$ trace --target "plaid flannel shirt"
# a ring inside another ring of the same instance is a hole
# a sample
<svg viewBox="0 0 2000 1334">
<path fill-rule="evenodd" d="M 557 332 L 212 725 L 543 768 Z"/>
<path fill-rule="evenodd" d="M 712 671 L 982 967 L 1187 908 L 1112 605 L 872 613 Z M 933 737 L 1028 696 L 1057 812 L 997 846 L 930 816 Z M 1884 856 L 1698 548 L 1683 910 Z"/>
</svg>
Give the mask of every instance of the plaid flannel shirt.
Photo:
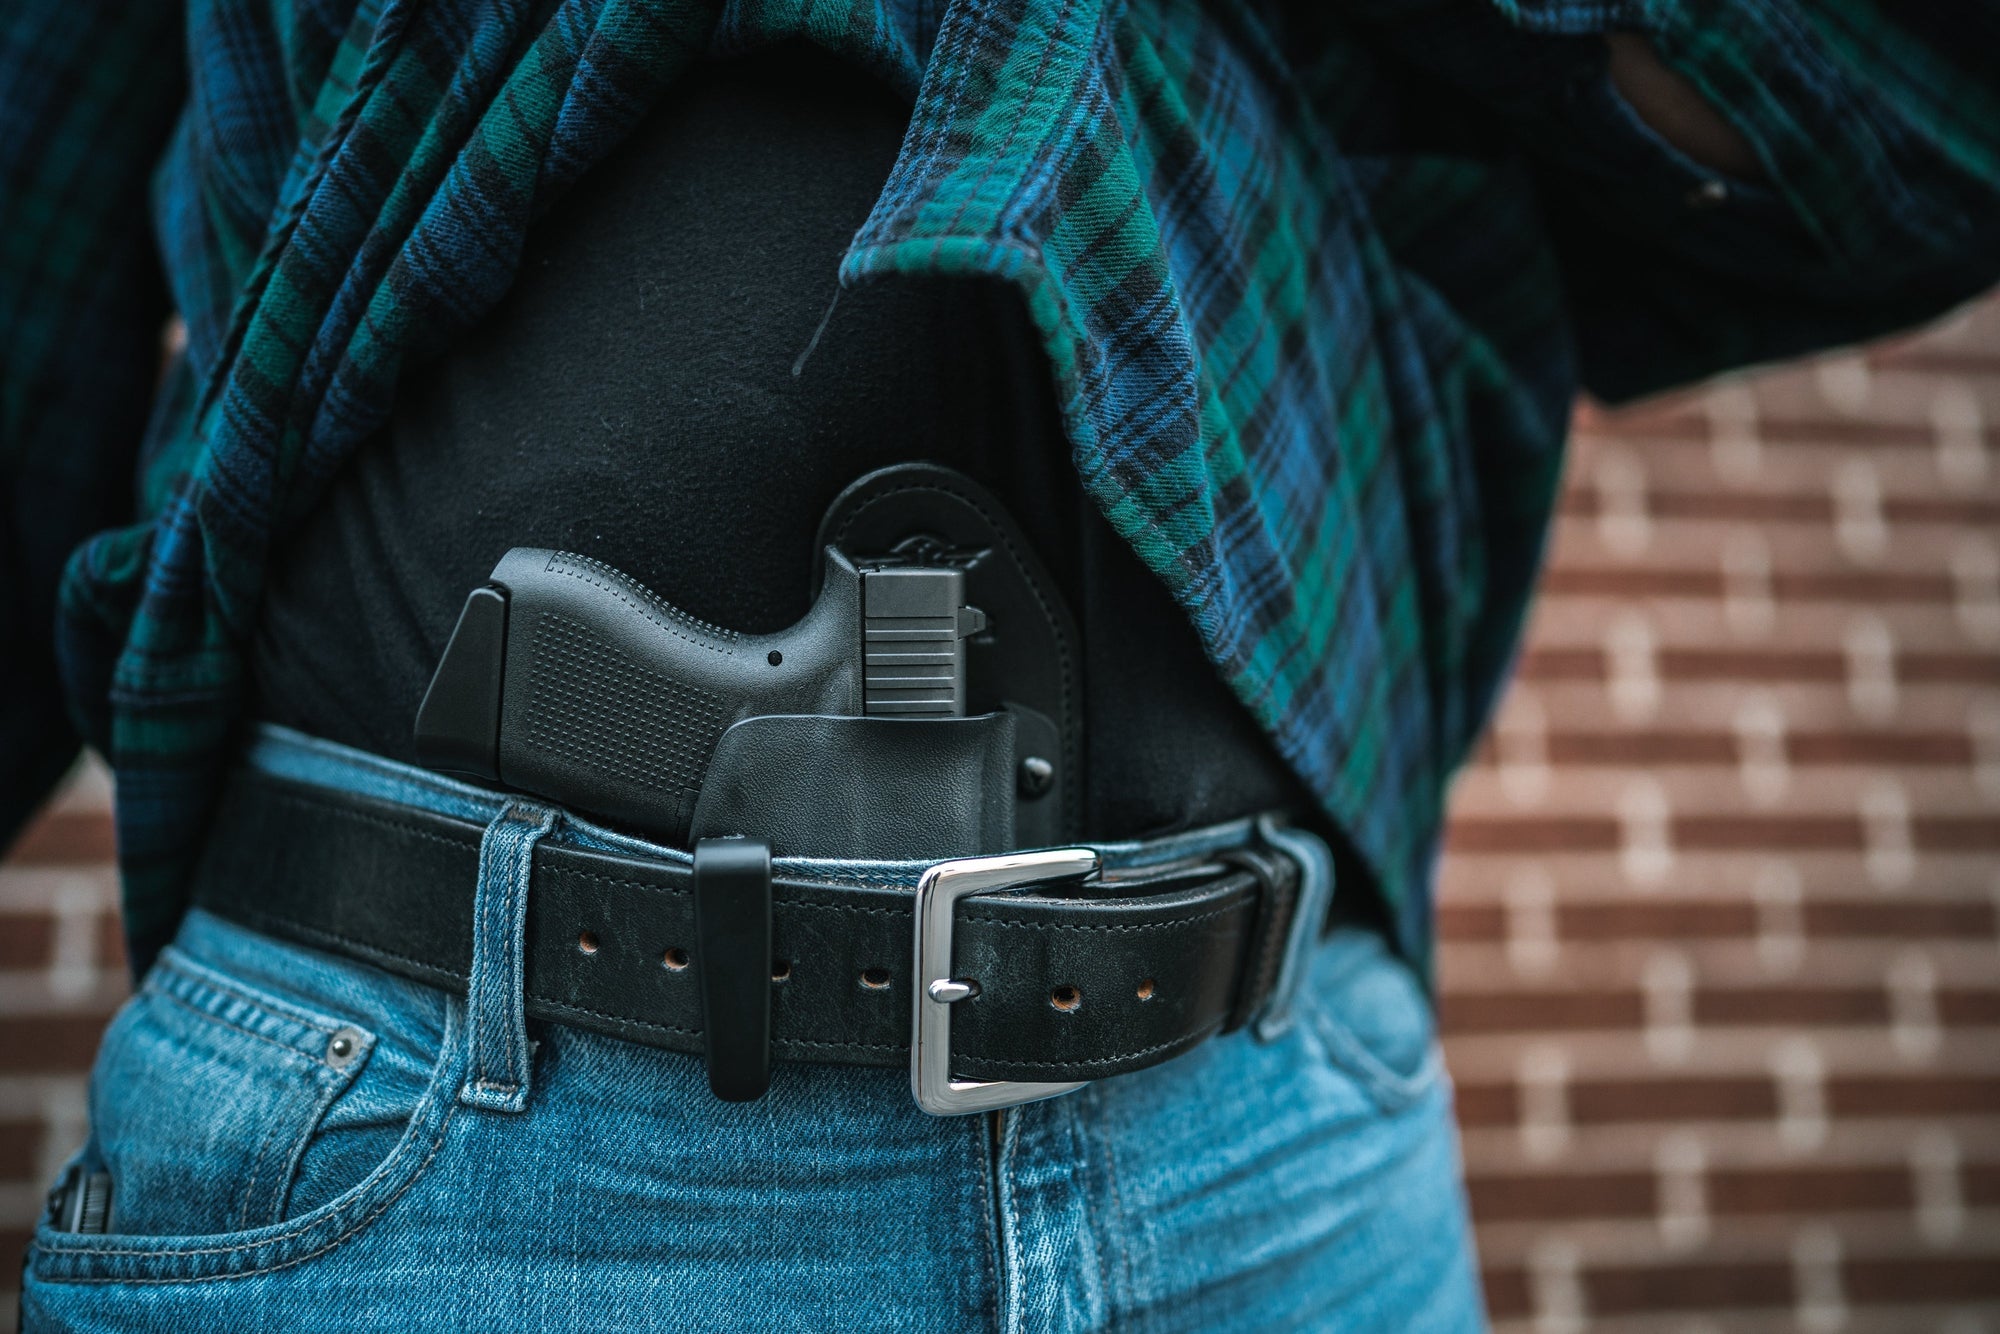
<svg viewBox="0 0 2000 1334">
<path fill-rule="evenodd" d="M 387 413 L 398 374 L 480 317 L 508 287 L 526 228 L 639 119 L 687 64 L 794 37 L 821 43 L 902 90 L 914 111 L 901 156 L 839 268 L 845 283 L 938 273 L 994 275 L 1018 286 L 1042 336 L 1085 488 L 1181 603 L 1224 677 L 1268 731 L 1390 906 L 1404 950 L 1427 956 L 1430 878 L 1449 776 L 1468 751 L 1510 662 L 1549 519 L 1570 402 L 1579 385 L 1616 398 L 1927 318 L 1990 283 L 2000 266 L 2000 8 L 1802 0 L 574 0 L 16 0 L 0 32 L 0 537 L 7 828 L 16 825 L 86 737 L 110 758 L 133 958 L 142 964 L 174 929 L 197 836 L 229 754 L 267 555 Z M 1765 170 L 1759 183 L 1717 179 L 1646 128 L 1606 79 L 1606 30 L 1639 31 L 1742 132 Z M 170 308 L 185 321 L 186 345 L 160 376 L 157 332 Z"/>
</svg>

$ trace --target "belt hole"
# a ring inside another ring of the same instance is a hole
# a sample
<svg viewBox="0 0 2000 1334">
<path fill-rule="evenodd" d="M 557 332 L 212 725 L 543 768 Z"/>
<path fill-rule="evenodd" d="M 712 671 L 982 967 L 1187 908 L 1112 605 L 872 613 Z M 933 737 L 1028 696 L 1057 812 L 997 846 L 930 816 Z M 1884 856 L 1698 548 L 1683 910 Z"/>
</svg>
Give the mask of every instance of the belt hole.
<svg viewBox="0 0 2000 1334">
<path fill-rule="evenodd" d="M 670 947 L 663 952 L 662 963 L 668 970 L 677 972 L 685 970 L 689 965 L 689 957 L 685 949 L 678 947 Z"/>
<path fill-rule="evenodd" d="M 599 951 L 600 943 L 596 934 L 588 930 L 581 930 L 577 940 L 577 948 L 582 954 L 593 955 Z"/>
<path fill-rule="evenodd" d="M 863 971 L 860 978 L 862 985 L 870 989 L 879 990 L 887 988 L 890 982 L 890 975 L 887 969 L 876 967 L 872 967 Z"/>
<path fill-rule="evenodd" d="M 771 978 L 774 983 L 782 983 L 788 980 L 791 975 L 792 966 L 789 960 L 778 959 L 774 961 L 771 973 Z"/>
<path fill-rule="evenodd" d="M 1053 1008 L 1066 1013 L 1073 1012 L 1081 1007 L 1082 997 L 1081 990 L 1073 985 L 1066 984 L 1055 987 L 1051 992 L 1050 1001 Z"/>
<path fill-rule="evenodd" d="M 1140 980 L 1136 990 L 1137 998 L 1142 1002 L 1151 1000 L 1155 993 L 1155 981 L 1151 977 Z"/>
</svg>

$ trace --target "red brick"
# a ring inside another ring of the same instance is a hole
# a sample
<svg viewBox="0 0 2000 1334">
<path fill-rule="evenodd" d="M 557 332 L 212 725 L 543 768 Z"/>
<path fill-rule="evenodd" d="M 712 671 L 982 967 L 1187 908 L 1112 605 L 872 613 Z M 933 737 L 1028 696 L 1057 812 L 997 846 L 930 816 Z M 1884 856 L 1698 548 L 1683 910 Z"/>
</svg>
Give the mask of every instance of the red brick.
<svg viewBox="0 0 2000 1334">
<path fill-rule="evenodd" d="M 25 969 L 41 967 L 48 962 L 53 935 L 53 924 L 47 913 L 0 913 L 0 968 Z"/>
<path fill-rule="evenodd" d="M 1910 1209 L 1913 1195 L 1910 1171 L 1903 1167 L 1820 1167 L 1803 1165 L 1781 1169 L 1739 1169 L 1710 1171 L 1705 1180 L 1709 1209 L 1720 1215 L 1813 1215 L 1827 1213 Z"/>
<path fill-rule="evenodd" d="M 1800 765 L 1851 766 L 1963 766 L 1971 763 L 1975 756 L 1969 737 L 1963 733 L 1927 733 L 1900 731 L 1881 733 L 1792 732 L 1786 735 L 1786 751 L 1790 762 Z"/>
<path fill-rule="evenodd" d="M 1595 732 L 1550 731 L 1544 738 L 1544 750 L 1549 763 L 1566 767 L 1608 766 L 1623 769 L 1676 765 L 1734 765 L 1738 760 L 1738 748 L 1735 736 L 1725 733 L 1640 731 L 1618 734 Z"/>
<path fill-rule="evenodd" d="M 1705 1075 L 1696 1073 L 1665 1080 L 1578 1080 L 1568 1086 L 1568 1100 L 1572 1118 L 1578 1124 L 1623 1124 L 1699 1120 L 1732 1121 L 1771 1118 L 1777 1109 L 1773 1083 L 1766 1078 Z M 1457 1086 L 1459 1117 L 1466 1126 L 1511 1125 L 1519 1119 L 1517 1092 L 1513 1081 L 1460 1080 Z"/>
<path fill-rule="evenodd" d="M 1498 939 L 1505 933 L 1505 911 L 1497 905 L 1440 902 L 1437 915 L 1437 932 L 1440 940 L 1449 941 Z"/>
<path fill-rule="evenodd" d="M 1964 1257 L 1936 1257 L 1914 1256 L 1891 1259 L 1852 1259 L 1844 1266 L 1843 1279 L 1849 1301 L 1861 1303 L 1909 1300 L 1915 1293 L 1932 1302 L 1984 1301 L 2000 1297 L 2000 1246 L 1981 1255 Z"/>
<path fill-rule="evenodd" d="M 1579 1124 L 1649 1123 L 1682 1121 L 1764 1119 L 1773 1116 L 1777 1109 L 1774 1086 L 1767 1078 L 1693 1074 L 1663 1080 L 1639 1079 L 1621 1081 L 1579 1080 L 1569 1085 L 1568 1096 L 1571 1117 Z"/>
<path fill-rule="evenodd" d="M 1461 1080 L 1455 1088 L 1455 1106 L 1461 1125 L 1470 1126 L 1512 1125 L 1518 1120 L 1519 1112 L 1516 1088 L 1512 1082 L 1476 1083 Z"/>
<path fill-rule="evenodd" d="M 1630 1171 L 1587 1175 L 1517 1173 L 1468 1175 L 1467 1185 L 1475 1224 L 1506 1222 L 1649 1216 L 1656 1212 L 1655 1179 L 1651 1173 Z"/>
<path fill-rule="evenodd" d="M 1447 990 L 1440 998 L 1439 1014 L 1442 1030 L 1453 1035 L 1507 1032 L 1560 1031 L 1634 1027 L 1643 1020 L 1643 1005 L 1636 991 L 1586 990 L 1580 989 L 1537 993 L 1515 992 L 1459 992 Z"/>
<path fill-rule="evenodd" d="M 1511 1266 L 1487 1266 L 1482 1274 L 1485 1299 L 1489 1317 L 1498 1320 L 1517 1319 L 1528 1315 L 1532 1309 L 1528 1277 L 1524 1270 Z"/>
<path fill-rule="evenodd" d="M 31 1181 L 39 1171 L 44 1129 L 40 1121 L 0 1121 L 0 1181 Z"/>
<path fill-rule="evenodd" d="M 1991 816 L 1969 817 L 1927 816 L 1917 812 L 1911 820 L 1912 839 L 1919 849 L 1934 851 L 1974 851 L 1983 852 L 2000 850 L 2000 819 Z"/>
<path fill-rule="evenodd" d="M 1859 819 L 1844 816 L 1824 817 L 1798 815 L 1772 816 L 1691 815 L 1674 817 L 1671 824 L 1673 845 L 1686 850 L 1770 852 L 1780 850 L 1817 850 L 1860 851 L 1865 846 Z"/>
<path fill-rule="evenodd" d="M 1687 1311 L 1767 1308 L 1790 1305 L 1794 1299 L 1790 1266 L 1761 1260 L 1720 1261 L 1610 1266 L 1586 1269 L 1583 1276 L 1588 1308 L 1595 1315 L 1612 1316 L 1651 1311 Z"/>
<path fill-rule="evenodd" d="M 1619 844 L 1619 829 L 1615 821 L 1578 815 L 1535 818 L 1458 818 L 1449 826 L 1446 842 L 1447 855 L 1474 853 L 1510 853 L 1596 851 L 1615 849 Z"/>
<path fill-rule="evenodd" d="M 1815 901 L 1809 897 L 1800 904 L 1805 931 L 1815 937 L 1835 937 L 1957 940 L 1969 937 L 1993 937 L 2000 929 L 1994 905 L 1986 903 L 1954 903 L 1916 900 L 1889 902 L 1843 901 Z"/>
<path fill-rule="evenodd" d="M 113 970 L 123 970 L 125 963 L 125 943 L 121 920 L 115 913 L 108 913 L 100 917 L 97 927 L 97 956 L 103 967 Z"/>
<path fill-rule="evenodd" d="M 1844 988 L 1818 988 L 1794 986 L 1758 988 L 1697 988 L 1692 1002 L 1695 1022 L 1710 1025 L 1819 1025 L 1856 1026 L 1885 1024 L 1890 1018 L 1888 999 L 1884 987 Z"/>
<path fill-rule="evenodd" d="M 1911 1075 L 1866 1077 L 1837 1075 L 1827 1081 L 1827 1100 L 1834 1116 L 1891 1116 L 1990 1115 L 2000 1108 L 2000 1076 L 1945 1073 L 1931 1076 Z"/>
<path fill-rule="evenodd" d="M 5 862 L 16 865 L 81 865 L 106 863 L 115 857 L 115 843 L 109 816 L 101 812 L 78 813 L 57 811 L 46 813 L 26 828 L 6 854 Z"/>
<path fill-rule="evenodd" d="M 110 1019 L 109 1013 L 25 1016 L 13 1015 L 0 1016 L 0 1074 L 80 1073 L 89 1070 L 101 1032 Z"/>
<path fill-rule="evenodd" d="M 1557 911 L 1558 930 L 1563 939 L 1579 941 L 1634 939 L 1727 939 L 1751 936 L 1757 928 L 1755 904 L 1741 900 L 1677 900 L 1646 902 L 1639 901 L 1560 904 Z"/>
<path fill-rule="evenodd" d="M 2000 990 L 1985 988 L 1942 987 L 1937 992 L 1936 1001 L 1939 1018 L 1945 1024 L 1957 1027 L 1986 1026 L 2000 1026 Z"/>
<path fill-rule="evenodd" d="M 32 1229 L 0 1226 L 0 1277 L 0 1282 L 4 1282 L 4 1288 L 0 1288 L 0 1301 L 6 1301 L 5 1309 L 11 1317 L 18 1304 L 16 1297 L 22 1260 L 32 1239 Z"/>
</svg>

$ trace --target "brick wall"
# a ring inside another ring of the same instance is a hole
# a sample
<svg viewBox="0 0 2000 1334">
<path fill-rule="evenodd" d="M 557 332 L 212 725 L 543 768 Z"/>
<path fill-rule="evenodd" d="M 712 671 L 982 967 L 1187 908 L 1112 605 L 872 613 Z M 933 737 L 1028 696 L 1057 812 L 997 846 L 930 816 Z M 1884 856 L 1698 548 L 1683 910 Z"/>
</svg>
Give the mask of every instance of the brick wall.
<svg viewBox="0 0 2000 1334">
<path fill-rule="evenodd" d="M 109 816 L 110 788 L 100 767 L 83 768 L 0 864 L 0 1334 L 13 1332 L 21 1256 L 53 1175 L 86 1133 L 85 1083 L 99 1032 L 127 990 L 116 912 L 117 890 Z"/>
<path fill-rule="evenodd" d="M 1988 305 L 1916 340 L 1741 381 L 1622 415 L 1584 411 L 1549 572 L 1520 677 L 1487 744 L 1458 787 L 1442 897 L 1443 1013 L 1491 1307 L 1500 1330 L 1539 1334 L 1597 1331 L 2000 1334 L 2000 305 Z M 82 1131 L 84 1077 L 96 1032 L 122 993 L 104 780 L 87 771 L 0 868 L 0 1255 L 17 1255 L 47 1179 Z"/>
<path fill-rule="evenodd" d="M 1441 900 L 1443 1013 L 1492 1313 L 1502 1330 L 2000 1333 L 2000 450 L 2000 306 L 1988 305 L 1914 341 L 1745 379 L 1619 415 L 1583 411 L 1549 571 L 1519 678 L 1477 762 L 1459 782 Z"/>
</svg>

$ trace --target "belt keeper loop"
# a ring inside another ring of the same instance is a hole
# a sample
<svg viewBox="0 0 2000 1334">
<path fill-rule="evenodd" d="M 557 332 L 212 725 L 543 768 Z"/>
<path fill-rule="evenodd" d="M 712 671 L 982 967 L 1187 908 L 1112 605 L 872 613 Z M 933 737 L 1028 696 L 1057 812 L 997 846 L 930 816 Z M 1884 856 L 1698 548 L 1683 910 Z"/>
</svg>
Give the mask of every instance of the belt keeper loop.
<svg viewBox="0 0 2000 1334">
<path fill-rule="evenodd" d="M 694 845 L 692 878 L 696 920 L 696 965 L 703 1003 L 705 1060 L 711 1090 L 719 1099 L 735 1102 L 756 1100 L 768 1089 L 771 1060 L 772 879 L 770 845 L 760 840 L 736 836 L 703 838 Z"/>
<path fill-rule="evenodd" d="M 1299 888 L 1297 869 L 1290 859 L 1274 848 L 1243 847 L 1222 855 L 1222 860 L 1252 873 L 1260 890 L 1245 948 L 1245 958 L 1237 993 L 1221 1032 L 1237 1031 L 1258 1014 L 1276 984 L 1286 956 L 1291 924 Z"/>
<path fill-rule="evenodd" d="M 1298 879 L 1298 892 L 1281 967 L 1254 1025 L 1257 1038 L 1268 1042 L 1280 1036 L 1291 1025 L 1293 1004 L 1311 966 L 1315 947 L 1325 934 L 1335 891 L 1335 867 L 1331 850 L 1320 836 L 1300 827 L 1284 824 L 1268 814 L 1257 821 L 1265 842 L 1284 853 L 1295 866 Z"/>
</svg>

